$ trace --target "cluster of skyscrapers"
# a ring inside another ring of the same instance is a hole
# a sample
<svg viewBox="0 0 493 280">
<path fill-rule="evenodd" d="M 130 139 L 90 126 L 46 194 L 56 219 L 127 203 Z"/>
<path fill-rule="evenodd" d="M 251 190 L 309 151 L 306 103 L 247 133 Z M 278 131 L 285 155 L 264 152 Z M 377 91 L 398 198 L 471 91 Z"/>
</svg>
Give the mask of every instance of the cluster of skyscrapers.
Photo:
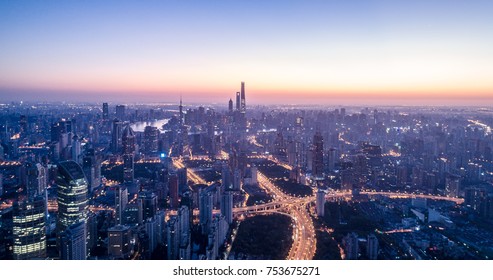
<svg viewBox="0 0 493 280">
<path fill-rule="evenodd" d="M 324 219 L 338 215 L 327 208 L 327 200 L 339 203 L 347 195 L 356 200 L 370 191 L 427 195 L 429 199 L 447 199 L 454 202 L 463 201 L 461 211 L 483 222 L 493 218 L 493 189 L 491 183 L 493 176 L 493 141 L 489 114 L 454 112 L 454 118 L 441 111 L 419 108 L 402 112 L 389 108 L 382 110 L 363 108 L 297 108 L 277 106 L 246 110 L 245 85 L 242 81 L 239 92 L 225 106 L 214 108 L 186 106 L 181 99 L 179 105 L 115 105 L 111 111 L 108 103 L 94 105 L 71 105 L 55 111 L 58 105 L 40 105 L 36 108 L 14 103 L 0 107 L 0 258 L 15 259 L 219 259 L 228 258 L 234 233 L 238 228 L 238 216 L 243 219 L 256 214 L 252 207 L 288 212 L 292 204 L 280 199 L 303 200 L 297 207 L 312 214 L 311 219 Z M 377 259 L 383 257 L 379 248 L 387 240 L 372 232 L 364 232 L 359 239 L 355 231 L 351 231 L 338 241 L 346 259 Z M 403 220 L 411 213 L 420 224 L 441 223 L 449 227 L 453 220 L 442 208 L 430 208 L 428 204 L 413 201 L 412 205 L 402 206 Z M 267 187 L 270 183 L 277 184 L 284 196 Z"/>
</svg>

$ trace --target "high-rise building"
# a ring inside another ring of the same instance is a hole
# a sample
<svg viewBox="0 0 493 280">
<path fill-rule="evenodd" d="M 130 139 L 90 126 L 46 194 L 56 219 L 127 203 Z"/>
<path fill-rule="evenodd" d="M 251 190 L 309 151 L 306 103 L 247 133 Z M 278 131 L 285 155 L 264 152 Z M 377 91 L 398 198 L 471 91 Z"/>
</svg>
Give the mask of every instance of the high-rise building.
<svg viewBox="0 0 493 280">
<path fill-rule="evenodd" d="M 313 154 L 312 161 L 313 159 L 312 168 L 312 175 L 317 178 L 323 178 L 324 172 L 323 150 L 323 138 L 320 132 L 321 131 L 317 131 L 314 136 L 313 139 Z"/>
<path fill-rule="evenodd" d="M 241 85 L 241 106 L 240 111 L 243 113 L 247 112 L 246 111 L 246 106 L 245 89 L 245 84 L 242 80 Z"/>
<path fill-rule="evenodd" d="M 241 101 L 240 92 L 236 92 L 236 111 L 240 111 L 241 105 Z"/>
<path fill-rule="evenodd" d="M 108 254 L 111 258 L 116 259 L 126 259 L 130 256 L 131 250 L 131 243 L 130 245 L 131 237 L 131 230 L 129 226 L 121 225 L 117 225 L 108 229 Z"/>
<path fill-rule="evenodd" d="M 337 150 L 334 148 L 330 148 L 328 151 L 328 170 L 331 172 L 335 170 L 335 165 L 337 161 Z"/>
<path fill-rule="evenodd" d="M 125 183 L 132 183 L 134 180 L 134 154 L 132 153 L 128 153 L 130 154 L 124 154 L 123 157 L 123 178 Z"/>
<path fill-rule="evenodd" d="M 157 196 L 151 191 L 140 191 L 138 195 L 138 199 L 142 205 L 143 216 L 143 220 L 146 220 L 153 217 L 157 211 Z"/>
<path fill-rule="evenodd" d="M 117 105 L 116 108 L 116 118 L 121 119 L 119 120 L 124 120 L 125 118 L 125 105 Z"/>
<path fill-rule="evenodd" d="M 177 216 L 173 216 L 167 221 L 166 226 L 167 251 L 168 259 L 170 260 L 174 260 L 178 259 L 179 255 L 179 251 L 180 239 L 181 236 L 179 226 L 179 217 Z"/>
<path fill-rule="evenodd" d="M 183 110 L 182 99 L 180 95 L 179 115 L 179 122 L 180 126 L 183 125 L 184 121 L 184 115 Z"/>
<path fill-rule="evenodd" d="M 157 218 L 153 217 L 148 219 L 147 220 L 145 226 L 146 231 L 149 243 L 148 244 L 148 253 L 151 254 L 157 247 L 160 242 L 159 241 L 161 232 L 159 232 L 160 228 L 158 227 L 158 223 Z M 164 218 L 163 221 L 164 223 Z"/>
<path fill-rule="evenodd" d="M 109 118 L 109 114 L 108 103 L 103 103 L 103 119 L 106 120 Z"/>
<path fill-rule="evenodd" d="M 447 196 L 453 197 L 457 197 L 459 196 L 460 186 L 460 176 L 455 175 L 451 174 L 449 174 L 446 176 L 445 183 L 445 191 Z"/>
<path fill-rule="evenodd" d="M 379 246 L 377 237 L 373 234 L 369 234 L 367 238 L 367 249 L 366 247 L 367 258 L 371 260 L 376 260 L 378 256 L 378 246 Z"/>
<path fill-rule="evenodd" d="M 170 174 L 169 179 L 169 187 L 170 199 L 171 207 L 175 209 L 178 207 L 179 203 L 179 187 L 178 178 L 177 174 Z"/>
<path fill-rule="evenodd" d="M 83 219 L 83 221 L 70 225 L 60 236 L 61 241 L 60 243 L 61 259 L 66 260 L 85 260 L 87 257 L 87 234 L 86 223 Z"/>
<path fill-rule="evenodd" d="M 127 204 L 127 205 L 124 211 L 123 217 L 122 224 L 136 226 L 134 225 L 142 224 L 143 222 L 143 211 L 142 206 L 143 208 L 141 201 L 139 201 L 136 203 Z"/>
<path fill-rule="evenodd" d="M 231 98 L 228 103 L 228 110 L 230 114 L 233 112 L 233 102 Z"/>
<path fill-rule="evenodd" d="M 225 190 L 229 190 L 233 189 L 233 185 L 230 167 L 229 166 L 228 164 L 224 163 L 222 166 L 221 176 L 222 178 L 222 189 Z"/>
<path fill-rule="evenodd" d="M 115 118 L 112 124 L 112 132 L 111 145 L 110 150 L 115 154 L 120 152 L 122 148 L 122 130 L 123 124 L 120 120 L 116 119 Z"/>
<path fill-rule="evenodd" d="M 101 162 L 99 156 L 98 156 L 94 154 L 94 150 L 92 150 L 92 152 L 83 157 L 82 166 L 84 172 L 86 176 L 87 181 L 88 179 L 89 190 L 92 191 L 96 188 L 101 184 Z"/>
<path fill-rule="evenodd" d="M 207 233 L 209 230 L 212 221 L 213 203 L 213 194 L 210 192 L 204 189 L 200 191 L 199 204 L 199 221 L 202 228 L 202 233 Z"/>
<path fill-rule="evenodd" d="M 56 180 L 57 185 L 58 203 L 58 209 L 57 232 L 62 233 L 70 226 L 86 219 L 88 203 L 88 184 L 80 165 L 73 161 L 66 161 L 58 163 L 58 172 Z"/>
<path fill-rule="evenodd" d="M 80 163 L 81 147 L 81 143 L 79 137 L 76 135 L 75 134 L 72 138 L 71 156 L 72 160 L 73 160 Z"/>
<path fill-rule="evenodd" d="M 346 260 L 358 260 L 359 250 L 358 236 L 356 233 L 352 232 L 353 233 L 348 233 L 343 239 L 343 243 L 345 252 Z"/>
<path fill-rule="evenodd" d="M 401 166 L 403 165 L 399 166 L 398 166 L 396 170 L 396 186 L 399 188 L 405 187 L 407 185 L 408 179 L 408 171 L 406 166 Z"/>
<path fill-rule="evenodd" d="M 42 196 L 36 196 L 38 197 L 17 201 L 13 204 L 13 253 L 14 259 L 20 260 L 23 259 L 29 259 L 42 258 L 46 257 L 46 242 L 45 215 L 46 205 Z"/>
<path fill-rule="evenodd" d="M 347 170 L 342 170 L 340 174 L 341 178 L 341 190 L 346 192 L 351 191 L 353 190 L 354 176 L 353 171 L 350 169 L 345 169 Z"/>
<path fill-rule="evenodd" d="M 47 179 L 48 181 L 47 175 L 46 168 L 39 163 L 34 164 L 34 163 L 29 162 L 25 164 L 26 178 L 26 188 L 28 197 L 32 198 L 37 196 L 42 195 L 47 187 Z"/>
<path fill-rule="evenodd" d="M 115 203 L 116 221 L 116 225 L 123 224 L 123 217 L 126 207 L 128 203 L 128 191 L 126 187 L 124 186 L 117 186 L 115 190 Z"/>
<path fill-rule="evenodd" d="M 144 130 L 144 143 L 143 148 L 144 152 L 146 155 L 155 156 L 158 154 L 158 148 L 159 132 L 158 128 L 151 126 L 146 126 Z"/>
<path fill-rule="evenodd" d="M 231 224 L 233 220 L 233 195 L 231 191 L 226 191 L 222 194 L 221 201 L 221 213 L 225 218 L 228 224 Z"/>
<path fill-rule="evenodd" d="M 241 171 L 239 169 L 235 169 L 233 175 L 233 190 L 238 191 L 241 189 L 241 178 L 242 180 Z"/>
<path fill-rule="evenodd" d="M 135 134 L 133 130 L 130 126 L 131 125 L 126 125 L 122 133 L 122 144 L 123 154 L 126 154 L 135 153 Z"/>
<path fill-rule="evenodd" d="M 318 190 L 316 194 L 316 211 L 318 216 L 323 217 L 325 212 L 325 192 L 322 190 Z"/>
</svg>

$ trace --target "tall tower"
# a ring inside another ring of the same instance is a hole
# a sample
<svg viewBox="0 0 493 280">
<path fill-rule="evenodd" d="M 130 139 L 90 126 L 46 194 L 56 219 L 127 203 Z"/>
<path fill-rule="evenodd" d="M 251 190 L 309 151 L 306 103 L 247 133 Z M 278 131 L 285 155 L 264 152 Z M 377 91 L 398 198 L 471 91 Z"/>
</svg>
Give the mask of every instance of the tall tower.
<svg viewBox="0 0 493 280">
<path fill-rule="evenodd" d="M 126 207 L 128 203 L 128 192 L 126 187 L 124 186 L 118 186 L 115 191 L 115 200 L 116 220 L 116 224 L 119 225 L 123 223 L 123 215 Z"/>
<path fill-rule="evenodd" d="M 229 114 L 230 113 L 234 112 L 233 111 L 233 102 L 231 98 L 228 103 Z"/>
<path fill-rule="evenodd" d="M 122 134 L 123 159 L 124 163 L 123 165 L 124 177 L 124 183 L 130 183 L 134 181 L 134 164 L 135 142 L 135 136 L 133 131 L 129 125 L 127 125 L 124 130 Z"/>
<path fill-rule="evenodd" d="M 170 174 L 169 179 L 169 190 L 171 202 L 171 207 L 174 209 L 178 208 L 179 202 L 179 194 L 178 196 L 179 190 L 178 174 Z"/>
<path fill-rule="evenodd" d="M 144 130 L 143 149 L 145 154 L 153 156 L 157 155 L 158 151 L 159 131 L 156 127 L 150 126 L 146 126 Z"/>
<path fill-rule="evenodd" d="M 33 198 L 39 195 L 43 195 L 47 186 L 47 172 L 45 167 L 39 163 L 33 164 L 35 163 L 28 162 L 25 164 L 26 172 L 26 185 L 27 193 L 29 198 Z"/>
<path fill-rule="evenodd" d="M 109 114 L 108 103 L 103 103 L 103 119 L 107 120 L 109 116 Z"/>
<path fill-rule="evenodd" d="M 121 151 L 122 141 L 122 121 L 121 123 L 119 119 L 114 119 L 112 126 L 111 147 L 111 151 L 115 154 Z"/>
<path fill-rule="evenodd" d="M 64 232 L 68 227 L 81 221 L 86 219 L 88 200 L 88 184 L 83 172 L 81 166 L 74 161 L 65 161 L 58 164 L 58 175 L 56 180 L 58 187 L 57 191 L 58 211 L 57 232 L 60 233 Z"/>
<path fill-rule="evenodd" d="M 246 112 L 246 108 L 245 91 L 245 83 L 243 82 L 241 82 L 241 106 L 240 110 L 243 114 L 244 113 Z"/>
<path fill-rule="evenodd" d="M 87 256 L 87 234 L 86 221 L 82 221 L 71 225 L 61 234 L 61 243 L 60 247 L 61 253 L 61 259 L 68 260 L 85 260 Z"/>
<path fill-rule="evenodd" d="M 58 186 L 57 193 L 58 210 L 57 229 L 57 239 L 61 257 L 65 259 L 85 259 L 86 253 L 86 243 L 87 233 L 86 228 L 88 201 L 88 183 L 80 165 L 74 161 L 63 161 L 58 164 L 58 173 L 56 181 Z M 84 242 L 80 241 L 84 237 Z"/>
<path fill-rule="evenodd" d="M 45 214 L 45 202 L 42 196 L 38 196 L 35 198 L 31 198 L 15 202 L 13 206 L 13 238 L 14 242 L 13 247 L 13 251 L 14 259 L 19 260 L 23 259 L 44 258 L 46 254 Z"/>
<path fill-rule="evenodd" d="M 324 168 L 323 153 L 323 138 L 320 132 L 321 131 L 317 131 L 314 136 L 313 141 L 313 156 L 312 173 L 314 177 L 323 177 Z"/>
<path fill-rule="evenodd" d="M 131 125 L 127 125 L 123 131 L 122 136 L 122 142 L 123 154 L 127 154 L 134 153 L 135 151 L 135 136 L 134 132 L 130 126 Z"/>
<path fill-rule="evenodd" d="M 324 216 L 325 210 L 324 212 L 325 200 L 325 192 L 322 190 L 318 190 L 316 194 L 316 208 L 317 216 L 322 217 Z"/>
<path fill-rule="evenodd" d="M 124 120 L 125 118 L 125 105 L 117 105 L 116 108 L 116 117 L 120 119 L 120 120 Z"/>
<path fill-rule="evenodd" d="M 240 96 L 240 92 L 236 92 L 236 111 L 240 111 L 241 103 Z"/>
<path fill-rule="evenodd" d="M 208 233 L 212 222 L 213 202 L 213 194 L 205 189 L 200 190 L 199 201 L 199 218 L 200 224 L 202 227 L 202 232 L 203 234 Z"/>
<path fill-rule="evenodd" d="M 233 211 L 232 213 L 233 207 L 233 195 L 230 191 L 226 191 L 222 194 L 221 199 L 221 214 L 225 216 L 226 221 L 230 224 L 232 223 L 233 219 Z"/>
<path fill-rule="evenodd" d="M 180 125 L 183 125 L 183 116 L 184 118 L 183 112 L 182 99 L 181 95 L 180 97 L 179 113 L 179 121 Z"/>
</svg>

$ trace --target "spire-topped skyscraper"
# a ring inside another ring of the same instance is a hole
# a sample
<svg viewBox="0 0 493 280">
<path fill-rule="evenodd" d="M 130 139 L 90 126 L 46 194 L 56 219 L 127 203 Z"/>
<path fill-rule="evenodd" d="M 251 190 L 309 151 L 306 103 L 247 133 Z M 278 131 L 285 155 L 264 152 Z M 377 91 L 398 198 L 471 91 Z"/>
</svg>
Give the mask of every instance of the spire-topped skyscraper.
<svg viewBox="0 0 493 280">
<path fill-rule="evenodd" d="M 245 93 L 245 84 L 242 80 L 241 85 L 241 106 L 240 110 L 243 114 L 244 113 L 246 112 L 246 108 Z"/>
<path fill-rule="evenodd" d="M 179 121 L 180 125 L 183 125 L 183 110 L 182 101 L 182 97 L 180 94 L 180 98 L 179 113 L 179 119 L 180 117 Z"/>
</svg>

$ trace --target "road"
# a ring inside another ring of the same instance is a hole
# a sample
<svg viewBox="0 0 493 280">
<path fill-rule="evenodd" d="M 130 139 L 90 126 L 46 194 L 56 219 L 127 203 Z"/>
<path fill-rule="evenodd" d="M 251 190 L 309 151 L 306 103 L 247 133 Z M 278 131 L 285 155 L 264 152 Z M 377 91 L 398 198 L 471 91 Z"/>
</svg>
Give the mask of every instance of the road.
<svg viewBox="0 0 493 280">
<path fill-rule="evenodd" d="M 299 197 L 295 197 L 288 195 L 283 192 L 267 177 L 258 171 L 258 180 L 260 187 L 264 189 L 269 193 L 273 195 L 273 202 L 250 206 L 238 207 L 233 209 L 234 214 L 251 213 L 279 213 L 290 216 L 294 222 L 293 239 L 293 243 L 287 257 L 288 260 L 308 260 L 313 259 L 316 251 L 316 239 L 314 226 L 306 205 L 315 201 L 315 196 Z M 451 201 L 459 204 L 463 203 L 463 199 L 459 198 L 433 195 L 391 192 L 361 191 L 360 195 L 367 195 L 371 196 L 376 195 L 385 196 L 391 198 L 424 198 L 434 200 L 442 200 Z M 331 192 L 326 195 L 326 199 L 335 198 L 351 197 L 353 195 L 349 192 Z M 191 170 L 187 169 L 189 178 L 196 183 L 204 184 L 206 182 Z M 173 163 L 176 167 L 181 168 L 185 167 L 181 159 L 174 159 Z M 291 167 L 276 160 L 275 162 L 286 168 Z M 274 160 L 271 156 L 269 159 Z"/>
</svg>

